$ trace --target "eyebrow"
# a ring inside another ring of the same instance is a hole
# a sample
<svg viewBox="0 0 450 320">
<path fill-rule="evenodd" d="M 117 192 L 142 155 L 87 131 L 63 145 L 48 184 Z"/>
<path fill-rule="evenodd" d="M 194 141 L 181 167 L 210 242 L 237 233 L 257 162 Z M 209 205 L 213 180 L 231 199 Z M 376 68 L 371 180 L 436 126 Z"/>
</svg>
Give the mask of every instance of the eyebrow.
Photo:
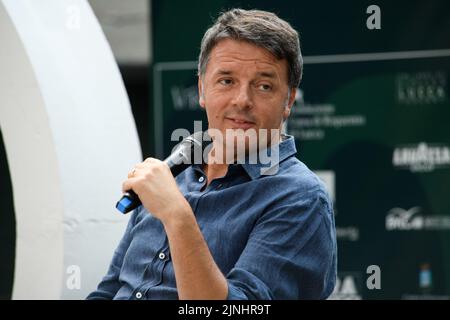
<svg viewBox="0 0 450 320">
<path fill-rule="evenodd" d="M 231 75 L 232 73 L 233 72 L 229 70 L 225 70 L 221 69 L 217 71 L 217 75 Z"/>
<path fill-rule="evenodd" d="M 271 78 L 276 78 L 276 77 L 275 73 L 271 72 L 267 72 L 263 71 L 264 72 L 258 72 L 257 75 L 262 77 Z"/>
<path fill-rule="evenodd" d="M 276 74 L 272 72 L 267 71 L 257 72 L 257 76 L 269 78 L 273 79 L 276 78 Z M 233 74 L 233 72 L 229 70 L 223 69 L 219 69 L 216 74 L 219 75 L 229 75 Z"/>
</svg>

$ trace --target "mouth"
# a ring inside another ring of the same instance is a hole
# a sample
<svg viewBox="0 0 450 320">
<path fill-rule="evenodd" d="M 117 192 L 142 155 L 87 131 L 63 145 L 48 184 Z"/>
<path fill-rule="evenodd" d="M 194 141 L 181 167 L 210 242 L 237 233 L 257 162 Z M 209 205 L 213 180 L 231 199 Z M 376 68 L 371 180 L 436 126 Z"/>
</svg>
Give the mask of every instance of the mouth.
<svg viewBox="0 0 450 320">
<path fill-rule="evenodd" d="M 232 126 L 232 129 L 243 129 L 245 130 L 250 128 L 254 126 L 256 124 L 253 122 L 248 120 L 233 118 L 227 118 L 229 117 L 225 118 Z"/>
</svg>

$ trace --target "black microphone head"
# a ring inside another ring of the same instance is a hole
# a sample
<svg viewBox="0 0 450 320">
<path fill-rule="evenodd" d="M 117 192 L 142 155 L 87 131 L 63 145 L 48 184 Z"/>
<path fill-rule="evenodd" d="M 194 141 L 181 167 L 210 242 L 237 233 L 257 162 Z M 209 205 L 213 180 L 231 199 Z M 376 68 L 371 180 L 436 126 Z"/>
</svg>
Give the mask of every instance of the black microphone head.
<svg viewBox="0 0 450 320">
<path fill-rule="evenodd" d="M 198 131 L 182 140 L 175 148 L 171 155 L 165 159 L 165 161 L 171 169 L 173 175 L 175 176 L 192 164 L 203 164 L 203 154 L 205 149 L 211 142 L 210 138 L 206 132 Z"/>
</svg>

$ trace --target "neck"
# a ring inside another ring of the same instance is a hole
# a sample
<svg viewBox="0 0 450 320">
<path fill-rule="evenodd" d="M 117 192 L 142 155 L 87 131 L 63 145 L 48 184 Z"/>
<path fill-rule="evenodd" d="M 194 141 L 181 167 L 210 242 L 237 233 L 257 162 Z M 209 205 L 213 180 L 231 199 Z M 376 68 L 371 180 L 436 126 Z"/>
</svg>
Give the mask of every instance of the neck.
<svg viewBox="0 0 450 320">
<path fill-rule="evenodd" d="M 230 136 L 226 135 L 222 135 L 218 137 L 211 135 L 212 141 L 212 147 L 208 154 L 208 164 L 228 164 L 235 163 L 238 159 L 242 161 L 251 155 L 259 154 L 260 152 L 264 152 L 273 145 L 279 144 L 282 140 L 281 128 L 277 129 L 264 129 L 264 131 L 260 131 L 257 135 L 248 133 L 232 135 Z"/>
<path fill-rule="evenodd" d="M 238 152 L 236 152 L 236 148 L 227 148 L 225 144 L 221 144 L 217 145 L 219 143 L 215 140 L 213 140 L 213 146 L 208 154 L 208 162 L 203 164 L 203 169 L 207 177 L 207 186 L 213 179 L 223 177 L 227 172 L 229 163 L 235 163 L 238 156 Z M 268 149 L 273 144 L 279 143 L 282 141 L 282 137 L 279 133 L 278 135 L 272 137 L 270 145 L 268 145 Z M 266 146 L 263 144 L 260 151 L 257 147 L 254 152 L 265 152 Z M 247 147 L 245 153 L 246 156 L 250 153 Z"/>
</svg>

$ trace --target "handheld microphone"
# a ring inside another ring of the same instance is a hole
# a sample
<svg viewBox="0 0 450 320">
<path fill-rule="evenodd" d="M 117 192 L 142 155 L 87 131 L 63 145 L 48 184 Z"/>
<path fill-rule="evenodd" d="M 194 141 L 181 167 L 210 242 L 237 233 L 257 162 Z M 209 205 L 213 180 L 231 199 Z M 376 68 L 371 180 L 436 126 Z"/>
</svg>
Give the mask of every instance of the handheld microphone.
<svg viewBox="0 0 450 320">
<path fill-rule="evenodd" d="M 203 141 L 203 131 L 198 131 L 186 138 L 179 144 L 171 155 L 164 160 L 169 167 L 174 177 L 175 177 L 191 165 L 196 154 L 200 156 L 203 160 L 203 151 L 210 142 L 210 141 Z M 133 190 L 126 191 L 121 199 L 117 202 L 116 207 L 119 211 L 125 214 L 138 207 L 141 203 L 140 199 Z"/>
</svg>

